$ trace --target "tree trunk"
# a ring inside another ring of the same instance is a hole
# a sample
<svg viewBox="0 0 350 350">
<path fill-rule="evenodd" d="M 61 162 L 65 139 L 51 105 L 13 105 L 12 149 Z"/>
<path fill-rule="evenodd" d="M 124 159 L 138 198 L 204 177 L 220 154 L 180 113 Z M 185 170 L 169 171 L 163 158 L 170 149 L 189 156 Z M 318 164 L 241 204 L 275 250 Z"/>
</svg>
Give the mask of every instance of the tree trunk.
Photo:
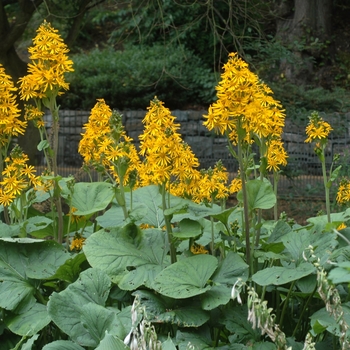
<svg viewBox="0 0 350 350">
<path fill-rule="evenodd" d="M 331 36 L 331 22 L 332 0 L 294 0 L 294 2 L 290 0 L 282 0 L 279 5 L 277 12 L 279 16 L 277 23 L 276 39 L 280 41 L 292 51 L 292 56 L 290 60 L 281 63 L 281 69 L 288 80 L 295 82 L 305 83 L 312 79 L 313 71 L 313 61 L 318 58 L 325 49 Z M 293 2 L 294 4 L 294 13 L 293 10 Z"/>
</svg>

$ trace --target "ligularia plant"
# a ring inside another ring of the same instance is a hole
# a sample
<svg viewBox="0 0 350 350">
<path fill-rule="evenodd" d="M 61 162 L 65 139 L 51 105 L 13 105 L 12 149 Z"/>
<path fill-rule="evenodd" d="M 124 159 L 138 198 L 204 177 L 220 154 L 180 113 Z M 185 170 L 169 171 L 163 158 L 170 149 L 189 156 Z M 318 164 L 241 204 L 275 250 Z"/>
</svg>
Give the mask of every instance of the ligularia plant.
<svg viewBox="0 0 350 350">
<path fill-rule="evenodd" d="M 0 65 L 0 305 L 0 350 L 20 349 L 69 350 L 161 349 L 165 350 L 240 349 L 312 349 L 319 348 L 347 349 L 349 345 L 349 320 L 350 306 L 347 299 L 349 284 L 348 240 L 345 225 L 350 217 L 350 210 L 332 214 L 332 227 L 325 216 L 310 218 L 307 226 L 302 226 L 285 219 L 263 220 L 262 211 L 276 206 L 276 189 L 280 169 L 288 161 L 281 137 L 285 116 L 280 103 L 273 99 L 272 92 L 234 52 L 230 55 L 217 88 L 219 98 L 210 107 L 204 121 L 207 128 L 227 137 L 229 151 L 238 159 L 239 169 L 231 182 L 225 165 L 219 158 L 209 169 L 202 169 L 196 156 L 181 137 L 181 126 L 163 102 L 155 98 L 145 112 L 143 133 L 139 136 L 140 145 L 136 146 L 124 128 L 122 115 L 108 106 L 102 97 L 98 99 L 83 130 L 79 151 L 84 160 L 83 168 L 96 171 L 87 182 L 77 181 L 73 177 L 63 178 L 59 175 L 56 162 L 59 119 L 59 109 L 55 99 L 69 87 L 64 74 L 72 72 L 72 61 L 67 57 L 68 49 L 57 31 L 46 21 L 40 27 L 30 49 L 28 75 L 20 79 L 20 98 L 34 103 L 26 106 L 24 122 L 19 119 L 20 112 L 15 102 L 15 87 Z M 17 146 L 9 149 L 12 137 L 22 135 L 29 120 L 39 129 L 41 140 L 38 147 L 46 156 L 47 170 L 38 178 L 23 151 Z M 307 130 L 310 141 L 326 142 L 329 128 L 319 129 L 315 123 L 322 122 L 314 116 Z M 347 202 L 350 198 L 348 184 L 344 182 L 339 189 L 338 202 Z M 44 108 L 48 108 L 52 118 L 52 135 L 46 132 Z M 234 192 L 239 204 L 225 207 Z M 269 171 L 274 174 L 274 189 L 269 180 Z M 257 158 L 252 145 L 259 150 Z"/>
</svg>

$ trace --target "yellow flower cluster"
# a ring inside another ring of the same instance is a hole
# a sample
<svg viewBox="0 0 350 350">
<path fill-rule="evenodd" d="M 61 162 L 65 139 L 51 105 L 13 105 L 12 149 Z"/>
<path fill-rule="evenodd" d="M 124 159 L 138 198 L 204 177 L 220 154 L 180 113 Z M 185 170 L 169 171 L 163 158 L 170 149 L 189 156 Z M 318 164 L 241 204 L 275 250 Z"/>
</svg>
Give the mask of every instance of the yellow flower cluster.
<svg viewBox="0 0 350 350">
<path fill-rule="evenodd" d="M 91 164 L 97 168 L 101 165 L 111 174 L 118 180 L 118 176 L 117 171 L 122 171 L 126 183 L 133 171 L 137 171 L 140 165 L 140 162 L 136 148 L 132 143 L 132 139 L 127 136 L 122 125 L 121 115 L 112 111 L 103 99 L 99 99 L 92 110 L 88 123 L 84 125 L 85 132 L 79 144 L 78 151 L 83 157 L 85 164 Z"/>
<path fill-rule="evenodd" d="M 179 132 L 180 125 L 175 122 L 175 118 L 162 102 L 155 98 L 151 103 L 147 113 L 143 121 L 145 125 L 143 134 L 139 136 L 141 142 L 140 147 L 140 153 L 144 160 L 139 170 L 140 183 L 144 186 L 151 184 L 168 184 L 167 189 L 174 195 L 189 198 L 196 202 L 211 202 L 214 200 L 225 199 L 229 196 L 229 191 L 226 185 L 228 180 L 228 173 L 220 160 L 214 167 L 207 170 L 198 170 L 199 163 L 189 145 L 183 141 Z"/>
<path fill-rule="evenodd" d="M 288 157 L 287 153 L 284 148 L 282 140 L 279 138 L 275 138 L 277 139 L 272 138 L 268 144 L 267 153 L 267 170 L 277 171 L 279 170 L 281 165 L 286 167 L 287 163 L 287 157 Z"/>
<path fill-rule="evenodd" d="M 21 149 L 17 145 L 11 152 L 10 156 L 5 159 L 6 167 L 2 174 L 2 180 L 0 183 L 0 204 L 5 206 L 9 206 L 13 202 L 15 198 L 19 196 L 26 190 L 31 186 L 37 187 L 36 186 L 40 185 L 40 180 L 35 174 L 36 171 L 34 167 L 26 164 L 29 159 L 27 155 L 23 153 Z"/>
<path fill-rule="evenodd" d="M 12 136 L 17 136 L 24 133 L 26 126 L 26 122 L 19 120 L 20 112 L 17 106 L 16 102 L 16 98 L 13 93 L 17 90 L 14 85 L 10 76 L 5 73 L 5 70 L 0 63 L 0 147 L 7 146 L 4 148 L 7 148 Z"/>
<path fill-rule="evenodd" d="M 78 237 L 74 237 L 71 243 L 70 248 L 71 251 L 75 250 L 76 251 L 81 251 L 83 247 L 85 240 L 85 238 L 84 237 L 80 237 L 76 236 Z"/>
<path fill-rule="evenodd" d="M 229 192 L 233 194 L 239 192 L 242 188 L 242 181 L 238 173 L 238 177 L 234 178 L 231 182 L 229 189 Z"/>
<path fill-rule="evenodd" d="M 144 132 L 139 137 L 141 142 L 140 147 L 140 154 L 145 158 L 139 173 L 142 185 L 155 184 L 163 184 L 169 180 L 183 184 L 189 182 L 199 174 L 194 170 L 199 164 L 197 159 L 188 145 L 181 139 L 181 135 L 178 132 L 180 125 L 174 122 L 175 118 L 168 108 L 164 107 L 162 102 L 156 98 L 151 102 L 147 113 L 143 121 L 144 125 Z"/>
<path fill-rule="evenodd" d="M 203 117 L 207 120 L 203 123 L 209 130 L 213 130 L 221 134 L 228 134 L 230 140 L 233 144 L 237 144 L 238 140 L 238 130 L 244 130 L 244 141 L 249 144 L 253 143 L 255 137 L 262 139 L 273 139 L 282 146 L 281 136 L 283 129 L 285 116 L 280 103 L 271 96 L 272 92 L 270 88 L 259 80 L 258 76 L 249 70 L 248 64 L 238 57 L 236 53 L 230 53 L 228 62 L 223 67 L 224 71 L 221 76 L 221 80 L 216 88 L 218 100 L 209 107 L 208 114 Z M 273 152 L 269 151 L 270 155 L 268 159 L 270 169 L 278 169 L 278 166 L 286 163 L 286 153 L 278 153 L 282 149 L 279 147 L 275 147 Z"/>
<path fill-rule="evenodd" d="M 213 168 L 201 171 L 199 179 L 193 185 L 192 193 L 192 197 L 193 201 L 198 202 L 207 202 L 209 203 L 214 200 L 227 199 L 229 195 L 229 188 L 226 186 L 228 181 L 228 173 L 226 169 L 223 165 L 221 161 L 218 161 Z"/>
<path fill-rule="evenodd" d="M 26 120 L 32 120 L 34 123 L 35 127 L 39 128 L 37 129 L 43 128 L 45 127 L 45 123 L 43 119 L 44 113 L 44 111 L 43 111 L 38 108 L 31 105 L 26 105 L 25 108 L 25 114 L 24 116 Z"/>
<path fill-rule="evenodd" d="M 190 249 L 191 253 L 195 255 L 202 254 L 208 254 L 209 252 L 205 247 L 199 244 L 195 243 L 190 247 Z"/>
<path fill-rule="evenodd" d="M 337 200 L 338 204 L 345 204 L 349 202 L 350 202 L 350 180 L 346 178 L 343 178 L 340 182 L 339 188 L 338 188 L 336 200 Z"/>
<path fill-rule="evenodd" d="M 28 63 L 28 74 L 24 77 L 20 79 L 20 92 L 21 98 L 27 101 L 32 98 L 36 98 L 41 99 L 55 97 L 62 94 L 61 89 L 67 90 L 70 86 L 65 80 L 64 73 L 73 71 L 72 67 L 73 63 L 66 54 L 69 50 L 58 33 L 50 24 L 45 21 L 38 29 L 36 37 L 33 40 L 33 46 L 28 49 L 32 63 Z"/>
<path fill-rule="evenodd" d="M 322 117 L 321 118 L 317 112 L 312 112 L 311 116 L 309 118 L 309 122 L 306 128 L 307 139 L 305 141 L 306 143 L 310 143 L 316 140 L 321 141 L 326 141 L 330 132 L 332 131 L 332 128 L 329 123 L 325 122 Z"/>
</svg>

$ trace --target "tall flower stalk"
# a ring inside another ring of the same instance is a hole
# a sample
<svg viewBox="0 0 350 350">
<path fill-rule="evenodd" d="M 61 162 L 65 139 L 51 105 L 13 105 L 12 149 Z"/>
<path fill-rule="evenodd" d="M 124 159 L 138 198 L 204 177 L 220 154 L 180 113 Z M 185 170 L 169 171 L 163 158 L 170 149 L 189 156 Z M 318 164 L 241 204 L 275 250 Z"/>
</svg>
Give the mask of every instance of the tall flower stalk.
<svg viewBox="0 0 350 350">
<path fill-rule="evenodd" d="M 326 159 L 325 152 L 328 141 L 328 136 L 332 129 L 331 125 L 327 122 L 323 120 L 321 116 L 315 111 L 311 113 L 309 118 L 309 122 L 306 128 L 306 132 L 307 138 L 304 142 L 309 143 L 315 142 L 315 152 L 320 160 L 321 161 L 322 169 L 323 180 L 325 192 L 326 207 L 327 221 L 331 223 L 330 206 L 330 188 L 332 183 L 335 179 L 333 174 L 332 176 L 332 168 L 331 168 L 328 177 L 326 166 Z"/>
<path fill-rule="evenodd" d="M 90 165 L 103 176 L 109 178 L 110 182 L 115 185 L 115 196 L 118 203 L 122 208 L 125 220 L 128 216 L 128 209 L 126 205 L 125 192 L 126 185 L 132 190 L 137 185 L 137 174 L 140 162 L 136 148 L 132 143 L 132 139 L 126 135 L 122 122 L 122 117 L 117 111 L 112 111 L 103 99 L 99 99 L 92 110 L 89 121 L 83 128 L 85 131 L 79 144 L 78 151 L 83 157 L 85 165 Z"/>
<path fill-rule="evenodd" d="M 191 149 L 182 139 L 178 131 L 181 126 L 175 122 L 175 117 L 171 115 L 170 110 L 164 106 L 162 102 L 155 98 L 150 104 L 148 111 L 143 121 L 144 125 L 144 132 L 139 136 L 140 142 L 140 154 L 143 158 L 143 162 L 139 173 L 141 185 L 148 185 L 152 184 L 159 185 L 163 199 L 162 204 L 167 235 L 172 263 L 176 262 L 176 241 L 172 234 L 171 219 L 165 212 L 169 205 L 166 193 L 176 191 L 179 187 L 183 189 L 189 188 L 185 185 L 199 177 L 199 172 L 195 169 L 199 164 Z"/>
<path fill-rule="evenodd" d="M 204 124 L 208 129 L 227 136 L 231 154 L 238 159 L 241 181 L 243 200 L 246 249 L 246 257 L 247 263 L 251 264 L 251 255 L 250 220 L 248 208 L 248 193 L 245 184 L 248 180 L 248 165 L 252 156 L 242 151 L 251 148 L 252 143 L 257 143 L 260 150 L 260 172 L 259 176 L 262 180 L 267 170 L 271 169 L 275 170 L 286 163 L 287 155 L 283 148 L 275 148 L 273 153 L 271 150 L 272 140 L 278 140 L 282 144 L 281 137 L 283 129 L 285 116 L 280 103 L 273 98 L 271 89 L 259 80 L 258 76 L 249 70 L 248 64 L 238 57 L 237 53 L 230 53 L 228 62 L 224 66 L 220 82 L 216 88 L 218 99 L 209 108 Z M 259 232 L 255 237 L 259 241 Z M 233 148 L 237 146 L 237 152 Z"/>
<path fill-rule="evenodd" d="M 29 101 L 33 101 L 34 105 L 30 108 L 31 112 L 27 114 L 28 118 L 36 121 L 35 125 L 39 127 L 41 142 L 38 148 L 46 150 L 44 152 L 48 166 L 48 170 L 57 178 L 58 172 L 57 164 L 58 142 L 59 120 L 59 107 L 57 104 L 57 97 L 63 94 L 63 90 L 68 90 L 69 85 L 65 80 L 65 73 L 74 71 L 72 67 L 73 63 L 67 56 L 68 48 L 64 43 L 57 30 L 45 21 L 38 29 L 36 37 L 33 40 L 33 46 L 29 47 L 29 58 L 32 62 L 28 64 L 28 74 L 19 80 L 20 86 L 20 96 L 22 100 Z M 58 220 L 57 235 L 56 239 L 61 244 L 63 240 L 63 219 L 62 206 L 58 180 L 56 180 L 53 195 L 53 201 L 57 210 Z M 50 111 L 52 118 L 52 134 L 45 140 L 41 122 L 37 123 L 43 115 L 44 107 Z"/>
<path fill-rule="evenodd" d="M 20 111 L 16 102 L 16 98 L 15 93 L 17 90 L 10 76 L 6 74 L 5 70 L 0 63 L 0 182 L 2 183 L 4 179 L 4 172 L 8 153 L 12 138 L 24 134 L 27 123 L 19 119 Z M 12 189 L 5 186 L 0 186 L 0 204 L 4 205 L 4 212 L 5 220 L 8 224 L 10 221 L 7 205 L 10 205 L 16 196 Z"/>
</svg>

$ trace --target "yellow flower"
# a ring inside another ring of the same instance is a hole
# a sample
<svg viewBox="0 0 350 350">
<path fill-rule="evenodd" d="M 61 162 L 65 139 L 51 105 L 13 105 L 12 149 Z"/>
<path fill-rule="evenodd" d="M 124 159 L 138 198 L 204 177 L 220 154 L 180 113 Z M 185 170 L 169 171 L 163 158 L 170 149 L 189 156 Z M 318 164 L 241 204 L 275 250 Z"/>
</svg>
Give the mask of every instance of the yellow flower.
<svg viewBox="0 0 350 350">
<path fill-rule="evenodd" d="M 0 204 L 4 206 L 9 206 L 13 201 L 16 197 L 13 193 L 4 192 L 2 188 L 0 188 Z"/>
<path fill-rule="evenodd" d="M 70 219 L 71 223 L 77 223 L 85 219 L 85 217 L 83 216 L 78 215 L 74 214 L 77 210 L 77 208 L 73 207 L 72 208 L 71 206 L 70 211 L 67 215 L 71 217 Z"/>
<path fill-rule="evenodd" d="M 214 168 L 210 168 L 206 170 L 202 169 L 200 173 L 200 177 L 196 181 L 191 184 L 193 188 L 191 194 L 192 199 L 196 202 L 210 202 L 221 199 L 227 199 L 229 194 L 229 190 L 227 186 L 228 176 L 227 171 L 220 160 L 215 164 Z"/>
<path fill-rule="evenodd" d="M 113 112 L 103 99 L 98 99 L 91 112 L 88 123 L 82 127 L 85 131 L 79 144 L 78 151 L 83 157 L 85 163 L 93 165 L 97 169 L 101 169 L 102 165 L 102 170 L 109 173 L 118 181 L 118 173 L 124 177 L 124 184 L 130 184 L 131 177 L 135 178 L 134 173 L 137 172 L 140 166 L 140 162 L 136 148 L 132 143 L 132 138 L 127 136 L 122 123 L 122 117 L 118 112 Z"/>
<path fill-rule="evenodd" d="M 85 238 L 83 237 L 77 236 L 75 237 L 74 237 L 71 243 L 70 248 L 71 251 L 75 250 L 78 251 L 82 250 L 85 240 Z"/>
<path fill-rule="evenodd" d="M 195 175 L 194 169 L 199 166 L 198 158 L 196 158 L 189 145 L 184 142 L 178 132 L 180 125 L 175 122 L 175 117 L 171 115 L 170 109 L 164 107 L 164 103 L 155 98 L 150 104 L 148 111 L 143 121 L 145 125 L 143 133 L 139 137 L 140 141 L 140 155 L 144 157 L 139 173 L 142 185 L 157 184 L 163 184 L 171 179 L 172 184 L 169 185 L 172 193 L 179 195 L 185 195 L 180 191 L 185 188 L 184 184 L 193 179 Z"/>
<path fill-rule="evenodd" d="M 36 171 L 33 166 L 30 166 L 26 164 L 29 159 L 27 155 L 23 153 L 19 146 L 15 146 L 11 152 L 9 157 L 6 157 L 5 162 L 5 168 L 2 173 L 2 181 L 0 182 L 1 188 L 2 201 L 3 205 L 9 205 L 14 199 L 20 195 L 32 185 L 37 186 L 40 181 L 38 177 L 36 177 L 35 173 Z"/>
<path fill-rule="evenodd" d="M 230 185 L 229 188 L 229 192 L 232 194 L 239 192 L 242 188 L 242 183 L 241 178 L 237 177 L 232 180 Z"/>
<path fill-rule="evenodd" d="M 207 120 L 203 124 L 210 130 L 214 130 L 218 133 L 223 134 L 227 133 L 230 134 L 230 140 L 235 144 L 237 135 L 235 131 L 239 122 L 246 133 L 246 142 L 251 142 L 252 134 L 256 134 L 260 137 L 281 136 L 285 116 L 283 111 L 279 102 L 273 99 L 271 95 L 272 91 L 263 83 L 259 80 L 258 76 L 250 71 L 247 64 L 238 57 L 236 53 L 230 53 L 228 62 L 224 65 L 221 80 L 217 87 L 217 95 L 218 99 L 209 107 L 208 114 L 203 117 Z"/>
<path fill-rule="evenodd" d="M 45 97 L 51 98 L 61 94 L 61 90 L 67 90 L 70 86 L 65 80 L 64 74 L 73 71 L 72 67 L 73 63 L 66 54 L 69 50 L 58 33 L 50 24 L 45 21 L 37 30 L 37 34 L 33 41 L 33 46 L 28 49 L 30 54 L 29 58 L 33 62 L 28 64 L 28 74 L 19 80 L 20 84 L 20 93 L 21 99 L 26 100 L 33 98 L 43 99 Z"/>
<path fill-rule="evenodd" d="M 13 93 L 18 89 L 15 88 L 10 76 L 5 73 L 5 70 L 0 63 L 0 146 L 7 146 L 11 140 L 12 136 L 17 136 L 24 133 L 27 123 L 19 119 L 20 111 L 16 102 L 16 97 Z"/>
<path fill-rule="evenodd" d="M 338 231 L 342 230 L 348 227 L 344 224 L 346 223 L 341 223 L 337 228 Z"/>
<path fill-rule="evenodd" d="M 192 253 L 193 254 L 197 255 L 198 254 L 208 254 L 209 252 L 205 247 L 199 244 L 195 243 L 190 247 L 190 249 Z"/>
<path fill-rule="evenodd" d="M 268 145 L 267 156 L 267 169 L 270 170 L 277 171 L 281 168 L 279 167 L 287 165 L 287 160 L 288 156 L 283 146 L 283 142 L 280 138 L 276 139 L 274 137 Z"/>
<path fill-rule="evenodd" d="M 306 140 L 305 141 L 306 143 L 310 143 L 316 140 L 323 141 L 327 139 L 330 132 L 333 130 L 329 123 L 325 122 L 319 115 L 317 112 L 312 112 L 311 116 L 309 118 L 309 122 L 306 128 L 306 135 L 308 136 Z"/>
<path fill-rule="evenodd" d="M 350 202 L 350 180 L 345 178 L 343 178 L 340 182 L 339 188 L 338 188 L 336 200 L 337 200 L 338 204 L 345 204 L 349 202 Z"/>
</svg>

